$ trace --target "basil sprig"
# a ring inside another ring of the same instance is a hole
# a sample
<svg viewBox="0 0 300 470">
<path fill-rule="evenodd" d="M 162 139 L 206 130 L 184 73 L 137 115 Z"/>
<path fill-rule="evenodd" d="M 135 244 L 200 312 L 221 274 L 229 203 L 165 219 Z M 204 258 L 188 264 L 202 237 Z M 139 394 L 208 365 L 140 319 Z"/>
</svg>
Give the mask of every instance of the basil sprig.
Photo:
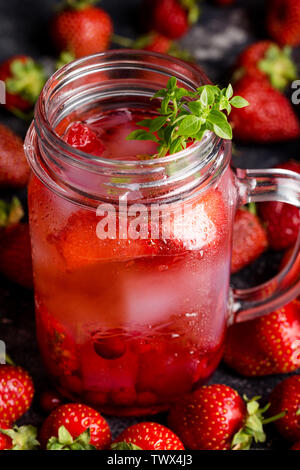
<svg viewBox="0 0 300 470">
<path fill-rule="evenodd" d="M 222 89 L 214 85 L 205 85 L 200 87 L 194 92 L 178 87 L 176 77 L 171 77 L 168 82 L 166 88 L 156 92 L 153 98 L 161 98 L 161 104 L 159 110 L 159 116 L 153 119 L 146 119 L 136 123 L 141 128 L 134 131 L 127 136 L 127 140 L 146 140 L 158 143 L 158 153 L 154 156 L 163 157 L 168 153 L 173 154 L 186 148 L 188 142 L 195 141 L 201 141 L 206 131 L 212 131 L 218 136 L 223 139 L 232 139 L 232 128 L 228 121 L 228 117 L 233 107 L 238 108 L 242 108 L 250 104 L 245 99 L 239 96 L 233 96 L 233 89 L 230 83 L 227 88 Z"/>
</svg>

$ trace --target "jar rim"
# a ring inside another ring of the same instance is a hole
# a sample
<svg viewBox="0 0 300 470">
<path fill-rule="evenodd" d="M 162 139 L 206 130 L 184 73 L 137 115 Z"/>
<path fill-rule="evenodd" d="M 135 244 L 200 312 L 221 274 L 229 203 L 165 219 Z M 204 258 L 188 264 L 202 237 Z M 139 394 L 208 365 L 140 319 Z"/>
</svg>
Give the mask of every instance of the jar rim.
<svg viewBox="0 0 300 470">
<path fill-rule="evenodd" d="M 168 60 L 173 63 L 185 68 L 191 72 L 199 75 L 199 81 L 209 82 L 209 80 L 200 68 L 172 56 L 150 51 L 126 49 L 115 49 L 77 59 L 64 66 L 55 72 L 47 81 L 42 91 L 35 109 L 35 121 L 38 121 L 47 137 L 56 147 L 62 150 L 66 159 L 82 166 L 90 167 L 96 163 L 106 165 L 113 167 L 123 166 L 141 168 L 150 167 L 158 165 L 162 165 L 183 159 L 188 155 L 194 152 L 199 152 L 209 144 L 217 145 L 220 140 L 215 134 L 210 131 L 206 132 L 202 140 L 195 142 L 187 148 L 173 154 L 162 157 L 149 158 L 148 160 L 111 159 L 108 157 L 95 156 L 73 147 L 63 140 L 61 136 L 55 132 L 47 114 L 46 105 L 47 102 L 46 95 L 49 89 L 53 92 L 53 88 L 52 84 L 56 79 L 59 83 L 64 77 L 64 80 L 71 78 L 72 74 L 79 74 L 78 66 L 83 67 L 91 61 L 117 56 L 136 56 L 148 58 L 153 57 L 164 61 Z M 42 136 L 37 125 L 36 126 L 37 133 Z M 195 88 L 201 84 L 199 83 L 194 85 Z M 154 70 L 156 64 L 152 64 Z M 182 74 L 181 78 L 185 78 Z"/>
</svg>

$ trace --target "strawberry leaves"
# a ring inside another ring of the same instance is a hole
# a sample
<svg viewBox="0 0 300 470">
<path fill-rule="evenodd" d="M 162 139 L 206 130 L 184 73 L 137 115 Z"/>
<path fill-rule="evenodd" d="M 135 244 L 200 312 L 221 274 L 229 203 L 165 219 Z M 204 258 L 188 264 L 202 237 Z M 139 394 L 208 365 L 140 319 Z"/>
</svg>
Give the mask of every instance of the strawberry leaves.
<svg viewBox="0 0 300 470">
<path fill-rule="evenodd" d="M 1 434 L 8 436 L 12 440 L 12 444 L 9 450 L 36 450 L 39 448 L 40 444 L 37 439 L 37 430 L 34 426 L 30 425 L 24 425 L 20 427 L 15 426 L 11 429 L 0 429 Z"/>
<path fill-rule="evenodd" d="M 139 122 L 138 125 L 143 129 L 138 129 L 132 132 L 127 138 L 127 140 L 150 140 L 158 143 L 158 157 L 162 157 L 168 154 L 173 154 L 186 148 L 188 143 L 196 141 L 201 141 L 204 135 L 208 131 L 213 132 L 222 139 L 232 139 L 232 129 L 227 118 L 231 111 L 232 107 L 243 108 L 249 104 L 244 98 L 237 96 L 233 96 L 233 90 L 230 83 L 227 88 L 221 89 L 217 86 L 211 85 L 205 85 L 200 87 L 194 92 L 178 87 L 176 77 L 171 77 L 168 82 L 166 88 L 156 92 L 153 98 L 161 98 L 161 104 L 158 111 L 160 115 L 154 119 L 147 119 Z"/>
<path fill-rule="evenodd" d="M 253 440 L 257 443 L 262 443 L 266 441 L 266 435 L 263 426 L 270 423 L 275 421 L 281 418 L 285 415 L 285 412 L 280 413 L 275 416 L 265 419 L 264 415 L 269 408 L 270 408 L 270 404 L 267 404 L 264 408 L 260 408 L 258 400 L 262 397 L 258 396 L 249 399 L 244 395 L 244 399 L 246 403 L 247 411 L 247 415 L 243 426 L 234 436 L 231 445 L 232 450 L 250 450 Z"/>
<path fill-rule="evenodd" d="M 112 450 L 142 450 L 140 447 L 130 442 L 123 441 L 121 442 L 117 442 L 112 444 L 111 447 Z"/>
<path fill-rule="evenodd" d="M 47 450 L 96 450 L 96 447 L 90 444 L 90 430 L 88 429 L 81 434 L 77 438 L 73 438 L 70 432 L 63 426 L 61 426 L 58 431 L 58 436 L 54 438 L 54 436 L 50 438 L 47 444 Z"/>
</svg>

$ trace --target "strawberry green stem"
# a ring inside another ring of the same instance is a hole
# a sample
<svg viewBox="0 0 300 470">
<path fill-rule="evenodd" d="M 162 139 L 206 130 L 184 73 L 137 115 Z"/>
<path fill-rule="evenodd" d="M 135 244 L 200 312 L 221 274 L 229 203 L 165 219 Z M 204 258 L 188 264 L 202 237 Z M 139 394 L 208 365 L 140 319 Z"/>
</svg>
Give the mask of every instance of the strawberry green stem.
<svg viewBox="0 0 300 470">
<path fill-rule="evenodd" d="M 112 42 L 122 47 L 129 48 L 135 47 L 134 46 L 135 41 L 132 39 L 121 36 L 122 35 L 113 34 L 112 38 Z"/>
<path fill-rule="evenodd" d="M 276 415 L 266 419 L 263 419 L 262 424 L 263 422 L 263 425 L 271 423 L 276 421 L 282 418 L 286 415 L 286 412 L 284 411 L 280 413 L 279 413 Z"/>
<path fill-rule="evenodd" d="M 5 363 L 9 365 L 15 366 L 16 365 L 9 355 L 7 353 L 5 356 Z"/>
<path fill-rule="evenodd" d="M 248 211 L 249 212 L 254 215 L 258 215 L 257 214 L 256 204 L 254 202 L 250 202 L 252 203 L 249 203 L 247 207 Z"/>
<path fill-rule="evenodd" d="M 75 10 L 80 10 L 93 6 L 101 0 L 66 0 L 65 4 L 67 8 Z"/>
<path fill-rule="evenodd" d="M 88 428 L 81 434 L 77 437 L 73 437 L 70 433 L 64 426 L 60 426 L 58 430 L 58 436 L 53 436 L 48 440 L 47 445 L 47 450 L 55 450 L 53 451 L 62 450 L 96 450 L 95 446 L 90 444 L 90 428 Z"/>
<path fill-rule="evenodd" d="M 266 52 L 265 56 L 258 64 L 258 68 L 264 73 L 268 76 L 271 82 L 272 86 L 280 91 L 283 91 L 291 81 L 296 80 L 298 76 L 296 64 L 294 62 L 292 58 L 292 51 L 290 47 L 284 47 L 282 50 L 277 44 L 272 44 Z"/>
<path fill-rule="evenodd" d="M 114 443 L 111 445 L 111 449 L 114 450 L 142 450 L 141 448 L 132 443 L 124 441 L 120 442 Z"/>
<path fill-rule="evenodd" d="M 10 66 L 11 77 L 6 80 L 6 88 L 9 93 L 21 96 L 25 100 L 34 105 L 37 100 L 46 80 L 46 77 L 43 68 L 39 64 L 35 63 L 32 59 L 28 58 L 25 62 L 21 60 L 17 59 L 12 62 Z"/>
<path fill-rule="evenodd" d="M 13 197 L 11 202 L 9 203 L 5 201 L 1 200 L 0 201 L 0 228 L 5 228 L 11 225 L 17 224 L 22 218 L 24 216 L 24 212 L 21 204 L 18 198 L 17 197 Z"/>
<path fill-rule="evenodd" d="M 76 59 L 73 53 L 69 51 L 62 51 L 56 63 L 56 68 L 57 70 L 66 65 Z"/>
<path fill-rule="evenodd" d="M 12 440 L 12 446 L 10 450 L 36 450 L 39 448 L 40 444 L 37 439 L 37 430 L 34 426 L 30 425 L 26 425 L 18 427 L 19 426 L 14 426 L 13 429 L 0 429 L 1 433 L 11 438 Z"/>
<path fill-rule="evenodd" d="M 199 1 L 200 0 L 179 0 L 180 4 L 187 10 L 187 14 L 188 22 L 191 25 L 195 24 L 198 20 L 200 15 L 200 9 L 198 5 Z"/>
<path fill-rule="evenodd" d="M 263 415 L 269 408 L 271 404 L 268 404 L 262 408 L 259 407 L 259 401 L 260 397 L 254 397 L 250 400 L 244 395 L 244 399 L 246 403 L 247 411 L 243 427 L 234 435 L 231 446 L 232 450 L 246 450 L 250 449 L 253 441 L 262 443 L 266 441 L 266 435 L 263 428 L 264 425 L 275 421 L 281 418 L 285 415 L 285 412 L 279 413 L 278 415 L 265 419 Z"/>
</svg>

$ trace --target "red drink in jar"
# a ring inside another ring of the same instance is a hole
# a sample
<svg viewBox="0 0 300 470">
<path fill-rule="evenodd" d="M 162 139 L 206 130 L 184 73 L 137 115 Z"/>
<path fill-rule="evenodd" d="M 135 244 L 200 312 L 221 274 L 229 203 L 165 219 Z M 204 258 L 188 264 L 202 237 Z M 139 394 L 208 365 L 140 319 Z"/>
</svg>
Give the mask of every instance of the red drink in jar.
<svg viewBox="0 0 300 470">
<path fill-rule="evenodd" d="M 156 144 L 148 141 L 141 142 L 125 140 L 140 120 L 155 117 L 157 104 L 151 97 L 157 89 L 164 87 L 170 75 L 176 75 L 182 86 L 190 89 L 205 82 L 206 78 L 199 70 L 175 59 L 176 68 L 166 72 L 174 59 L 131 52 L 125 61 L 127 52 L 114 52 L 88 58 L 57 73 L 44 89 L 37 111 L 36 120 L 27 137 L 26 150 L 34 172 L 29 187 L 29 202 L 35 286 L 37 334 L 44 363 L 60 391 L 73 400 L 83 400 L 105 412 L 120 415 L 136 415 L 154 413 L 168 408 L 175 399 L 196 388 L 208 379 L 221 359 L 225 330 L 227 325 L 232 226 L 238 199 L 235 175 L 229 167 L 231 146 L 212 134 L 207 134 L 200 143 L 195 143 L 182 152 L 159 159 L 151 158 L 156 151 Z M 109 212 L 113 215 L 112 226 L 103 223 Z M 104 228 L 112 228 L 112 234 L 103 237 Z"/>
</svg>

